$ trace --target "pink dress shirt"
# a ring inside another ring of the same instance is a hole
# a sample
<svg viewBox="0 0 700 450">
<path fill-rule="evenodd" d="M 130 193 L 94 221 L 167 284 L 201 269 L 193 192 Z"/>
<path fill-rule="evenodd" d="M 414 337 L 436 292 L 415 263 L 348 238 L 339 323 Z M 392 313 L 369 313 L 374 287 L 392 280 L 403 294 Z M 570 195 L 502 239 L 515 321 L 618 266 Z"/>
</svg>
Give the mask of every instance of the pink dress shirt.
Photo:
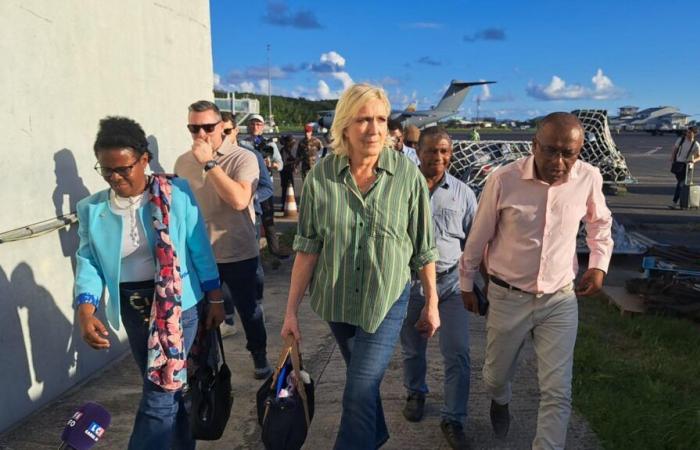
<svg viewBox="0 0 700 450">
<path fill-rule="evenodd" d="M 590 250 L 589 267 L 607 271 L 613 248 L 611 233 L 612 218 L 602 192 L 602 178 L 598 169 L 580 160 L 574 163 L 567 180 L 551 185 L 536 178 L 533 157 L 528 156 L 496 170 L 488 179 L 480 198 L 476 216 L 460 261 L 460 286 L 462 291 L 472 291 L 474 278 L 482 259 L 486 257 L 486 266 L 489 273 L 524 291 L 535 293 L 553 293 L 569 284 L 577 273 L 576 238 L 581 220 L 585 222 L 588 246 Z"/>
</svg>

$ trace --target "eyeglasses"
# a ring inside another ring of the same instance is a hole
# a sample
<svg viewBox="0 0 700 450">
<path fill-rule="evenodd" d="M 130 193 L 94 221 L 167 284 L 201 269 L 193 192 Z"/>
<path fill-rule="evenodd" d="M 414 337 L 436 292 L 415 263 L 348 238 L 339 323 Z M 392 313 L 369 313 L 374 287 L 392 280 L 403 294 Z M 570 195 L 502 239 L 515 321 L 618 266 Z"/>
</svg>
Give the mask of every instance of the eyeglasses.
<svg viewBox="0 0 700 450">
<path fill-rule="evenodd" d="M 415 148 L 417 146 L 418 142 L 419 141 L 413 141 L 405 140 L 404 142 L 407 146 Z"/>
<path fill-rule="evenodd" d="M 97 162 L 94 168 L 101 176 L 105 178 L 110 178 L 115 172 L 119 175 L 124 178 L 128 177 L 131 173 L 133 169 L 139 162 L 138 158 L 135 162 L 130 165 L 126 166 L 116 167 L 113 168 L 101 166 Z"/>
<path fill-rule="evenodd" d="M 188 124 L 187 127 L 191 134 L 198 134 L 201 129 L 202 129 L 207 133 L 212 133 L 217 125 L 222 121 L 218 121 L 218 122 L 210 124 Z"/>
<path fill-rule="evenodd" d="M 225 128 L 224 127 L 223 132 L 225 135 L 229 135 L 233 132 L 234 128 Z"/>
<path fill-rule="evenodd" d="M 540 149 L 542 154 L 548 159 L 557 159 L 561 158 L 564 160 L 575 160 L 579 157 L 580 153 L 573 150 L 567 149 L 563 150 L 559 150 L 549 147 L 542 146 L 542 144 L 536 139 L 535 139 Z"/>
</svg>

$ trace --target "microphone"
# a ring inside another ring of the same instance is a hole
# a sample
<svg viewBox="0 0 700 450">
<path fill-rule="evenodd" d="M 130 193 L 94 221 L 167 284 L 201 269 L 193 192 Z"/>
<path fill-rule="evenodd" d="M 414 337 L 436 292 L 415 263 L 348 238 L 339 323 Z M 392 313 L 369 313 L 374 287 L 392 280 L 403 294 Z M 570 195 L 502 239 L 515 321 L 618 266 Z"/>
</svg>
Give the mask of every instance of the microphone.
<svg viewBox="0 0 700 450">
<path fill-rule="evenodd" d="M 61 436 L 62 443 L 58 450 L 87 450 L 93 447 L 97 441 L 101 438 L 111 422 L 111 416 L 105 408 L 98 404 L 90 401 L 78 409 L 67 422 Z"/>
</svg>

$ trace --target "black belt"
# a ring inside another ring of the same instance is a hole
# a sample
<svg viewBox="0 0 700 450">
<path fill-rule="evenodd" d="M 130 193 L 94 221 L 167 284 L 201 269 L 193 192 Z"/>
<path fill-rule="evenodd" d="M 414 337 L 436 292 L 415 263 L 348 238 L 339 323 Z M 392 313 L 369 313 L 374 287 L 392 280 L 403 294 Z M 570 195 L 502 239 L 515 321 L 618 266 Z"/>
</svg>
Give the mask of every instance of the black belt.
<svg viewBox="0 0 700 450">
<path fill-rule="evenodd" d="M 458 264 L 456 264 L 444 271 L 436 273 L 437 278 L 440 278 L 445 276 L 449 274 L 455 270 L 458 266 Z"/>
<path fill-rule="evenodd" d="M 495 284 L 506 289 L 512 290 L 525 293 L 529 293 L 528 292 L 516 287 L 511 285 L 503 280 L 493 275 L 489 275 L 489 280 Z"/>
</svg>

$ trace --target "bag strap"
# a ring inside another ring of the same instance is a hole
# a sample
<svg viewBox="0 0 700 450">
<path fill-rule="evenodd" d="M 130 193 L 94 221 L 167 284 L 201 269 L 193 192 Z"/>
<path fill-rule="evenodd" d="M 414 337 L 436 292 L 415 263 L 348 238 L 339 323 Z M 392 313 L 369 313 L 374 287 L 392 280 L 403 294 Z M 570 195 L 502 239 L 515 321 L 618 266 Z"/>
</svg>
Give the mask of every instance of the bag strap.
<svg viewBox="0 0 700 450">
<path fill-rule="evenodd" d="M 299 353 L 298 343 L 293 336 L 287 336 L 287 342 L 291 341 L 291 357 L 293 370 L 297 381 L 297 390 L 302 400 L 307 428 L 307 430 L 310 426 L 310 419 L 308 401 L 305 388 L 305 385 L 301 377 L 300 373 L 302 366 L 301 354 Z"/>
<path fill-rule="evenodd" d="M 277 381 L 282 368 L 283 368 L 289 355 L 292 350 L 291 346 L 285 346 L 280 353 L 275 369 L 272 375 L 272 381 L 270 385 L 270 390 L 274 392 Z M 269 409 L 269 403 L 266 404 L 263 416 L 263 423 L 268 415 Z"/>
<path fill-rule="evenodd" d="M 218 342 L 222 361 L 222 365 L 226 365 L 222 336 L 221 337 L 220 327 L 217 326 L 216 331 L 216 338 Z"/>
</svg>

